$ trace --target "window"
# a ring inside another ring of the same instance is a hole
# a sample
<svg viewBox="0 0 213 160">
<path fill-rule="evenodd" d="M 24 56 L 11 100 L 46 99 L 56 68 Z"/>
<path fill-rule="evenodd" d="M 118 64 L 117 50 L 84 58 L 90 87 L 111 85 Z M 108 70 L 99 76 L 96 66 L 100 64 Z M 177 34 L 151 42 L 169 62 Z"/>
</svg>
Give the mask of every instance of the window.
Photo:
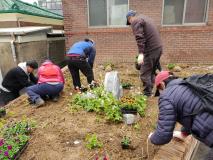
<svg viewBox="0 0 213 160">
<path fill-rule="evenodd" d="M 128 0 L 88 0 L 89 10 L 89 25 L 92 26 L 118 26 L 125 25 L 126 23 L 126 14 L 128 11 Z"/>
<path fill-rule="evenodd" d="M 180 25 L 198 23 L 205 23 L 206 21 L 207 10 L 208 0 L 164 0 L 164 4 L 163 21 L 163 25 Z"/>
</svg>

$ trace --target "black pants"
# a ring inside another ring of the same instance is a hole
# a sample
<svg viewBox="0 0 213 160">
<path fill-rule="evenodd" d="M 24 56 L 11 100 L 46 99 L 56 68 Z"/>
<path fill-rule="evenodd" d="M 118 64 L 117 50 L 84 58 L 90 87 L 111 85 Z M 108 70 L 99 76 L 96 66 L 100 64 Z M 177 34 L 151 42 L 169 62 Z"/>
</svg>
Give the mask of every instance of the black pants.
<svg viewBox="0 0 213 160">
<path fill-rule="evenodd" d="M 0 90 L 0 106 L 4 106 L 5 105 L 11 101 L 19 97 L 19 94 L 18 93 L 6 92 L 1 89 Z"/>
<path fill-rule="evenodd" d="M 156 71 L 157 69 L 161 70 L 160 62 L 160 58 L 162 53 L 162 48 L 159 48 L 151 52 L 144 55 L 144 62 L 141 66 L 140 71 L 140 77 L 144 87 L 143 93 L 144 91 L 144 95 L 149 96 L 153 95 L 152 94 L 152 90 L 154 85 Z"/>
<path fill-rule="evenodd" d="M 93 80 L 94 80 L 94 76 L 92 68 L 86 60 L 75 59 L 69 58 L 68 61 L 68 67 L 71 74 L 73 80 L 73 84 L 75 88 L 78 87 L 82 88 L 81 87 L 81 84 L 80 79 L 79 70 L 87 77 L 87 81 L 90 85 Z"/>
</svg>

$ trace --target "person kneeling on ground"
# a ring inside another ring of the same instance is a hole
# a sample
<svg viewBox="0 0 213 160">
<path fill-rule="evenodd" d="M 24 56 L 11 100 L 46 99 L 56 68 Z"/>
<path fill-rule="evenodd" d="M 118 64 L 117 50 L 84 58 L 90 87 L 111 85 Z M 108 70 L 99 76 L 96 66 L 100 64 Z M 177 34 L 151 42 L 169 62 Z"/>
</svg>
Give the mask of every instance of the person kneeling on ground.
<svg viewBox="0 0 213 160">
<path fill-rule="evenodd" d="M 171 142 L 169 141 L 174 137 L 183 140 L 191 133 L 195 138 L 212 148 L 213 146 L 213 117 L 212 113 L 208 110 L 204 109 L 203 98 L 197 94 L 197 90 L 196 92 L 188 85 L 183 84 L 183 79 L 175 77 L 171 72 L 167 71 L 162 71 L 157 75 L 155 80 L 155 84 L 158 90 L 160 90 L 159 105 L 159 112 L 157 128 L 154 133 L 150 133 L 149 138 L 152 144 L 161 145 Z M 210 86 L 205 82 L 208 90 L 212 90 L 212 79 L 213 75 L 209 74 L 210 75 L 206 76 L 210 80 L 211 86 Z M 181 131 L 174 131 L 175 125 L 178 121 L 182 126 Z M 213 150 L 210 150 L 209 154 L 213 155 Z M 213 106 L 212 101 L 209 103 L 211 107 Z M 201 75 L 200 77 L 205 77 Z M 213 95 L 208 95 L 209 97 Z M 198 83 L 198 81 L 195 82 Z"/>
<path fill-rule="evenodd" d="M 27 94 L 29 95 L 30 101 L 36 106 L 34 107 L 38 107 L 44 104 L 45 103 L 44 100 L 48 97 L 54 101 L 57 101 L 60 93 L 63 90 L 64 84 L 65 83 L 63 74 L 61 70 L 58 66 L 54 64 L 49 60 L 47 60 L 39 67 L 38 72 L 38 84 L 32 86 L 27 88 Z"/>
<path fill-rule="evenodd" d="M 38 63 L 34 60 L 30 60 L 32 61 L 23 62 L 18 64 L 18 66 L 8 71 L 8 72 L 5 76 L 2 83 L 2 87 L 0 89 L 0 107 L 1 105 L 3 106 L 10 102 L 11 101 L 19 97 L 21 94 L 26 92 L 26 87 L 28 87 L 37 83 L 37 78 L 33 75 L 33 71 L 38 68 Z"/>
<path fill-rule="evenodd" d="M 66 55 L 68 60 L 68 67 L 72 77 L 74 88 L 77 92 L 81 92 L 83 90 L 81 84 L 80 79 L 79 70 L 87 77 L 87 81 L 88 83 L 91 88 L 98 84 L 94 80 L 93 66 L 96 54 L 96 52 L 93 40 L 89 39 L 85 39 L 84 41 L 80 41 L 73 44 Z"/>
</svg>

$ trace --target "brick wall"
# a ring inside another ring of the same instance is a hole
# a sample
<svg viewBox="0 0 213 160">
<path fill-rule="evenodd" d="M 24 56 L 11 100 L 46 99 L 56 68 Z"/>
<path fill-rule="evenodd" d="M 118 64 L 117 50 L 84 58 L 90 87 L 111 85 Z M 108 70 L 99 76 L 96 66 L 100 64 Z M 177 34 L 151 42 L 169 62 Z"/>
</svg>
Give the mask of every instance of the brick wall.
<svg viewBox="0 0 213 160">
<path fill-rule="evenodd" d="M 155 22 L 159 29 L 162 39 L 164 47 L 164 54 L 162 60 L 165 63 L 173 62 L 174 63 L 180 62 L 183 63 L 208 63 L 213 64 L 213 4 L 213 0 L 209 0 L 208 22 L 206 26 L 196 26 L 165 27 L 161 26 L 162 8 L 162 0 L 129 0 L 130 4 L 129 8 L 132 9 L 137 10 L 137 12 L 142 13 L 152 18 Z M 116 28 L 94 28 L 88 27 L 88 15 L 87 0 L 63 0 L 64 24 L 65 29 L 65 33 L 67 37 L 66 45 L 67 49 L 75 42 L 82 39 L 86 37 L 90 37 L 95 40 L 96 44 L 97 54 L 96 62 L 100 63 L 107 62 L 134 62 L 134 56 L 137 52 L 137 46 L 131 31 L 130 27 Z"/>
</svg>

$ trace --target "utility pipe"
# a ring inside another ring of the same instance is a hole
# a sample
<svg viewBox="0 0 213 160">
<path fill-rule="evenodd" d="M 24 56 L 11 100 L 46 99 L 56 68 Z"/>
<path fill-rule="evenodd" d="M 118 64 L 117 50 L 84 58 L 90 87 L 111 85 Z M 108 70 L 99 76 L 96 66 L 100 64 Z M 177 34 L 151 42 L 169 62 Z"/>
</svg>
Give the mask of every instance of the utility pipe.
<svg viewBox="0 0 213 160">
<path fill-rule="evenodd" d="M 13 59 L 16 65 L 17 61 L 16 52 L 14 43 L 15 41 L 15 37 L 14 33 L 11 33 L 11 37 L 12 39 L 10 43 L 11 43 L 11 47 Z"/>
</svg>

